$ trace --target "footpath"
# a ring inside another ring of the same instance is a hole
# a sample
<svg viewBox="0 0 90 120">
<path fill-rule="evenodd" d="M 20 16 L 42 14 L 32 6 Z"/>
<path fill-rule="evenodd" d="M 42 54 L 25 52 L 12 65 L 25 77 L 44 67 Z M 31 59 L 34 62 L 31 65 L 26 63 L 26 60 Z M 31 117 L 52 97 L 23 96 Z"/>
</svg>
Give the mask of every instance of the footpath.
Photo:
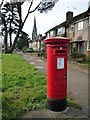
<svg viewBox="0 0 90 120">
<path fill-rule="evenodd" d="M 56 120 L 58 118 L 60 119 L 61 118 L 65 120 L 67 119 L 70 120 L 74 120 L 72 119 L 77 118 L 81 120 L 83 119 L 83 120 L 87 119 L 85 120 L 90 120 L 89 108 L 90 108 L 88 101 L 89 97 L 88 99 L 88 87 L 89 89 L 88 80 L 88 73 L 74 69 L 70 63 L 68 63 L 68 68 L 67 72 L 68 76 L 67 85 L 67 94 L 73 98 L 76 103 L 80 105 L 82 109 L 78 109 L 73 107 L 67 107 L 67 109 L 65 111 L 61 112 L 54 112 L 47 109 L 48 110 L 44 110 L 34 111 L 27 112 L 20 118 L 27 118 L 31 120 L 31 119 L 36 118 L 46 118 Z M 20 52 L 18 54 L 24 58 L 25 60 L 31 64 L 36 68 L 42 73 L 46 75 L 46 60 L 40 58 L 35 55 L 32 55 L 28 53 L 24 53 Z"/>
</svg>

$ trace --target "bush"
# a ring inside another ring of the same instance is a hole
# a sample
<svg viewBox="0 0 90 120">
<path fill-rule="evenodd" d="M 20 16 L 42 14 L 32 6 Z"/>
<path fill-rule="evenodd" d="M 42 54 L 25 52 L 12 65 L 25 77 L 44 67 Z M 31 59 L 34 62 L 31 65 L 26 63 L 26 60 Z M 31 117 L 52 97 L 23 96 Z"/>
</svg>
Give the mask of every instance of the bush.
<svg viewBox="0 0 90 120">
<path fill-rule="evenodd" d="M 46 49 L 42 49 L 42 50 L 38 52 L 38 56 L 41 57 L 46 58 Z"/>
<path fill-rule="evenodd" d="M 82 53 L 76 53 L 76 58 L 86 58 L 86 55 Z"/>
<path fill-rule="evenodd" d="M 79 54 L 76 54 L 77 62 L 81 63 L 86 61 L 86 55 L 81 53 L 77 53 Z"/>
<path fill-rule="evenodd" d="M 76 58 L 76 53 L 71 53 L 71 57 L 73 58 Z"/>
<path fill-rule="evenodd" d="M 88 55 L 87 57 L 86 55 L 86 60 L 90 62 L 90 55 Z"/>
<path fill-rule="evenodd" d="M 27 47 L 23 47 L 22 50 L 22 52 L 26 52 Z"/>
<path fill-rule="evenodd" d="M 70 53 L 68 56 L 69 61 L 70 60 L 71 61 L 73 61 L 73 59 Z"/>
<path fill-rule="evenodd" d="M 85 54 L 81 53 L 74 53 L 74 52 L 69 55 L 69 60 L 74 61 L 81 63 L 86 61 L 87 60 L 87 56 Z"/>
<path fill-rule="evenodd" d="M 76 50 L 75 46 L 72 50 L 71 57 L 75 59 L 76 57 Z"/>
<path fill-rule="evenodd" d="M 76 58 L 86 58 L 86 55 L 82 53 L 71 53 L 71 57 L 75 59 Z"/>
</svg>

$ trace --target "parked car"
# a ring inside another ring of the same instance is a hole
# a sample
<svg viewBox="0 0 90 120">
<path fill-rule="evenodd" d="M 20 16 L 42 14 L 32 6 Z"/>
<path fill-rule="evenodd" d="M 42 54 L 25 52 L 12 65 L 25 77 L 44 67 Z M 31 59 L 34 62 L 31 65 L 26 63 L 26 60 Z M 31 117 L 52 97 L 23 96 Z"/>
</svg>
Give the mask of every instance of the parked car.
<svg viewBox="0 0 90 120">
<path fill-rule="evenodd" d="M 29 53 L 36 52 L 32 49 L 34 48 L 30 48 L 25 51 Z"/>
</svg>

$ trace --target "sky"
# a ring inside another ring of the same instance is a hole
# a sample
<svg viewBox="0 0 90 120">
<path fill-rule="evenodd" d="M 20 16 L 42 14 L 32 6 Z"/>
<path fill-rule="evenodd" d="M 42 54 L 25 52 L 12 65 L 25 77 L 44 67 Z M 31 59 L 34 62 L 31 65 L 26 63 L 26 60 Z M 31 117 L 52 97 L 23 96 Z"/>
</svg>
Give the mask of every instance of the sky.
<svg viewBox="0 0 90 120">
<path fill-rule="evenodd" d="M 24 26 L 23 30 L 29 34 L 30 38 L 32 37 L 32 32 L 34 21 L 34 16 L 36 17 L 36 21 L 37 31 L 38 34 L 43 34 L 43 36 L 45 32 L 57 25 L 65 21 L 66 19 L 66 12 L 68 11 L 72 11 L 74 15 L 75 16 L 81 13 L 86 11 L 88 8 L 88 1 L 90 0 L 59 0 L 51 11 L 48 11 L 47 15 L 46 13 L 42 13 L 44 14 L 37 12 L 39 11 L 35 11 L 35 12 L 30 14 Z M 24 19 L 27 9 L 28 5 L 27 3 L 23 5 L 23 17 Z M 40 0 L 36 0 L 38 1 Z"/>
<path fill-rule="evenodd" d="M 37 31 L 38 34 L 43 34 L 44 36 L 44 33 L 48 31 L 48 30 L 61 23 L 65 21 L 66 19 L 66 12 L 71 11 L 73 12 L 74 16 L 79 15 L 81 13 L 85 12 L 88 8 L 88 3 L 90 0 L 59 0 L 50 12 L 49 10 L 47 14 L 45 13 L 39 13 L 38 11 L 32 12 L 34 13 L 29 14 L 29 16 L 24 26 L 23 31 L 24 31 L 29 34 L 29 37 L 32 38 L 32 33 L 34 21 L 34 16 L 36 17 L 36 21 Z M 29 6 L 29 2 L 25 2 L 23 5 L 22 11 L 22 15 L 23 19 L 24 19 L 28 9 L 27 9 Z M 33 7 L 32 8 L 32 9 L 38 4 L 40 0 L 34 0 L 35 2 Z"/>
</svg>

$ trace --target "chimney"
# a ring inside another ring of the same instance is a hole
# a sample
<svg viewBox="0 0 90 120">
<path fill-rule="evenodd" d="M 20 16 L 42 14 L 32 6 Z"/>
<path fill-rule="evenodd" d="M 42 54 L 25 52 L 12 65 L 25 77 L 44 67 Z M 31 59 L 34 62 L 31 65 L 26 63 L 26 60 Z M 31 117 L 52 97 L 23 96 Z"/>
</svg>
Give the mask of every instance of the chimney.
<svg viewBox="0 0 90 120">
<path fill-rule="evenodd" d="M 73 12 L 69 11 L 66 13 L 66 22 L 70 23 L 73 17 Z"/>
</svg>

